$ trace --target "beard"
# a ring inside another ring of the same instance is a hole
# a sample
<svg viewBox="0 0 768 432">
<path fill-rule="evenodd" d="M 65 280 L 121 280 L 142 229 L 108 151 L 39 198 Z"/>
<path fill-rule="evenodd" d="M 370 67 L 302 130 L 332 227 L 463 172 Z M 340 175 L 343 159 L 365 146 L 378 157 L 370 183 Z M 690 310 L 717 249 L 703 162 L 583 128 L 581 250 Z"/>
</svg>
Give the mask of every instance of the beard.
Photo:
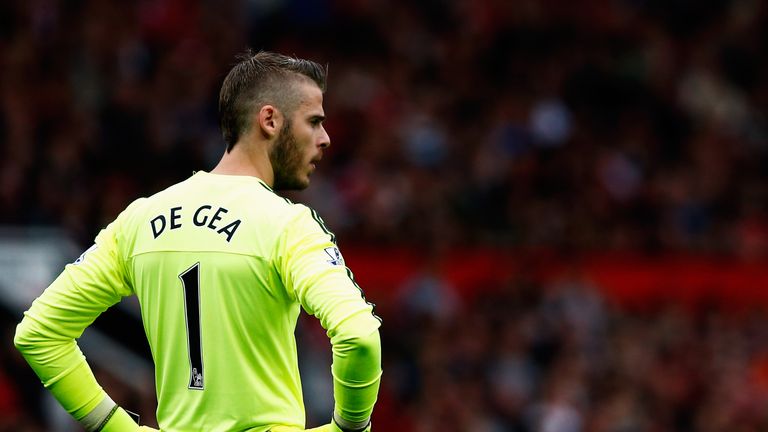
<svg viewBox="0 0 768 432">
<path fill-rule="evenodd" d="M 291 131 L 292 127 L 291 121 L 286 121 L 283 127 L 280 131 L 274 145 L 269 154 L 270 161 L 272 165 L 274 176 L 274 183 L 273 188 L 276 190 L 300 190 L 304 189 L 308 186 L 308 182 L 300 177 L 299 173 L 303 164 L 303 156 L 298 143 L 294 135 Z"/>
</svg>

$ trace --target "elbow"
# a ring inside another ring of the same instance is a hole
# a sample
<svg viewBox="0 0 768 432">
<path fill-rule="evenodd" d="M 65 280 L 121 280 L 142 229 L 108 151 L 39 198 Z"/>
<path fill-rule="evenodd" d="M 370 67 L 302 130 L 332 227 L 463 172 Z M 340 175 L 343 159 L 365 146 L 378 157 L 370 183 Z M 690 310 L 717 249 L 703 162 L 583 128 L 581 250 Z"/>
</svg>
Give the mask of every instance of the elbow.
<svg viewBox="0 0 768 432">
<path fill-rule="evenodd" d="M 361 335 L 356 337 L 351 341 L 353 345 L 358 352 L 370 355 L 376 353 L 374 354 L 379 354 L 381 350 L 381 344 L 380 339 L 379 332 L 380 331 L 376 330 L 371 333 L 366 335 Z"/>
<path fill-rule="evenodd" d="M 354 332 L 349 334 L 334 347 L 338 349 L 337 353 L 352 354 L 359 358 L 380 358 L 381 352 L 381 343 L 378 329 L 371 332 L 364 333 L 360 332 Z"/>
<path fill-rule="evenodd" d="M 26 318 L 22 322 L 17 325 L 13 341 L 16 349 L 23 353 L 28 349 L 31 344 L 31 333 L 29 329 L 29 326 L 25 324 Z"/>
<path fill-rule="evenodd" d="M 29 318 L 26 317 L 17 325 L 14 337 L 14 346 L 25 356 L 37 345 L 40 338 L 38 333 L 35 331 Z"/>
</svg>

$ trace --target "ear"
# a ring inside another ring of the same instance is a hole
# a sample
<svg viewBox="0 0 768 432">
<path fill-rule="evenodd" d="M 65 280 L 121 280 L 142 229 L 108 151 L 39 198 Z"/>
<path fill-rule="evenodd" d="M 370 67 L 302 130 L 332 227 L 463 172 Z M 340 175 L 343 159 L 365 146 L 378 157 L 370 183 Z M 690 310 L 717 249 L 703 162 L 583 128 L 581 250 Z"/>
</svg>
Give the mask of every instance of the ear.
<svg viewBox="0 0 768 432">
<path fill-rule="evenodd" d="M 257 122 L 265 138 L 271 139 L 277 135 L 282 127 L 283 119 L 282 113 L 277 108 L 272 105 L 265 105 L 258 111 Z"/>
</svg>

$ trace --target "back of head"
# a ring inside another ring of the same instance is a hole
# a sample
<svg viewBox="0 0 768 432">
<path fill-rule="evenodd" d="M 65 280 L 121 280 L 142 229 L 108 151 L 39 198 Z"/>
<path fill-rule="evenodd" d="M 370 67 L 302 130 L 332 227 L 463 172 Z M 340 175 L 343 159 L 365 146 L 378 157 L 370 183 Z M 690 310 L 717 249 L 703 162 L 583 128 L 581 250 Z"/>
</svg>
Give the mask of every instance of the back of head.
<svg viewBox="0 0 768 432">
<path fill-rule="evenodd" d="M 237 57 L 239 61 L 231 70 L 223 82 L 219 97 L 220 126 L 228 152 L 248 130 L 252 114 L 268 103 L 288 115 L 293 111 L 299 102 L 295 84 L 301 80 L 311 80 L 323 91 L 325 91 L 327 69 L 315 62 L 265 51 L 255 53 L 249 50 Z"/>
</svg>

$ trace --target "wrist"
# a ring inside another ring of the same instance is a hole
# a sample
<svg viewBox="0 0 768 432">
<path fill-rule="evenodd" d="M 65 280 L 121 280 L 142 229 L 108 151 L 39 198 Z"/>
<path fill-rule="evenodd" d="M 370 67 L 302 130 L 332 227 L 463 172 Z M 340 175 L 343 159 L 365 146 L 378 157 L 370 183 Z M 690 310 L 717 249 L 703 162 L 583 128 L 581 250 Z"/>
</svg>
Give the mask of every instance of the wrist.
<svg viewBox="0 0 768 432">
<path fill-rule="evenodd" d="M 93 432 L 102 430 L 104 426 L 111 418 L 115 413 L 118 407 L 114 401 L 109 396 L 105 396 L 93 409 L 84 416 L 78 420 L 87 432 Z"/>
<path fill-rule="evenodd" d="M 369 417 L 363 421 L 358 422 L 354 422 L 343 419 L 338 413 L 334 411 L 333 418 L 333 422 L 336 427 L 343 432 L 362 432 L 370 430 L 371 418 Z"/>
<path fill-rule="evenodd" d="M 115 406 L 114 410 L 109 417 L 105 421 L 99 432 L 127 432 L 140 430 L 138 425 L 125 409 Z"/>
</svg>

